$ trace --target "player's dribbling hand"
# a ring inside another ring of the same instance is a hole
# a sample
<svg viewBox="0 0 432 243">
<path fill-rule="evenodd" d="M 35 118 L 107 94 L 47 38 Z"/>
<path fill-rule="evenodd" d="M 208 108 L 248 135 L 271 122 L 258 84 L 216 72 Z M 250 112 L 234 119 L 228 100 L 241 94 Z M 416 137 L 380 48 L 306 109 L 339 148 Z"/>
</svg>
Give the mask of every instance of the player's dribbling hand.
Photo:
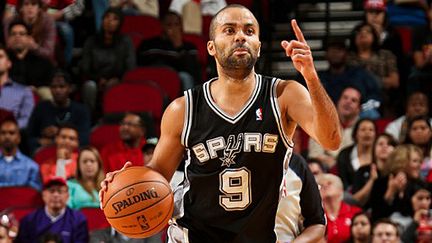
<svg viewBox="0 0 432 243">
<path fill-rule="evenodd" d="M 304 76 L 307 81 L 309 76 L 313 75 L 316 76 L 316 71 L 314 66 L 312 54 L 310 48 L 305 39 L 302 32 L 297 23 L 295 19 L 291 20 L 291 25 L 297 39 L 298 40 L 293 40 L 289 41 L 283 40 L 281 44 L 287 56 L 291 57 L 293 64 L 297 71 L 298 71 Z"/>
<path fill-rule="evenodd" d="M 100 183 L 101 188 L 99 192 L 100 207 L 102 210 L 102 205 L 104 193 L 107 191 L 108 187 L 108 183 L 112 182 L 114 178 L 115 175 L 124 170 L 127 168 L 132 166 L 132 163 L 128 161 L 124 164 L 124 165 L 122 169 L 113 171 L 107 173 L 105 179 Z"/>
</svg>

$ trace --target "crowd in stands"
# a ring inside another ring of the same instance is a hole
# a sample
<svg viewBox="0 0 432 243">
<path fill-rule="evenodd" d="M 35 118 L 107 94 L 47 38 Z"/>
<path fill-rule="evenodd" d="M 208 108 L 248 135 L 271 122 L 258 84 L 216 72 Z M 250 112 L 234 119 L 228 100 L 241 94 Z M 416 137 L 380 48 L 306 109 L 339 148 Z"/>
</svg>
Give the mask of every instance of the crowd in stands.
<svg viewBox="0 0 432 243">
<path fill-rule="evenodd" d="M 158 136 L 161 113 L 168 103 L 181 95 L 182 91 L 204 82 L 214 74 L 213 60 L 207 55 L 206 44 L 210 17 L 229 3 L 240 3 L 256 10 L 258 1 L 212 0 L 9 0 L 1 2 L 0 67 L 0 189 L 28 187 L 37 192 L 32 205 L 0 207 L 0 239 L 19 242 L 102 242 L 114 238 L 118 242 L 161 242 L 165 239 L 163 232 L 149 239 L 132 241 L 110 227 L 99 208 L 98 190 L 106 172 L 120 169 L 127 160 L 138 166 L 145 165 L 151 158 Z M 363 0 L 360 5 L 364 13 L 364 20 L 353 29 L 349 38 L 331 36 L 323 40 L 328 69 L 318 71 L 321 82 L 335 104 L 343 130 L 342 146 L 336 151 L 327 151 L 299 128 L 294 136 L 296 153 L 304 157 L 320 188 L 327 224 L 326 242 L 381 242 L 385 237 L 392 242 L 432 242 L 432 121 L 430 108 L 432 96 L 432 5 L 430 0 L 406 1 Z M 147 101 L 145 105 L 126 103 L 137 90 L 143 90 L 141 100 Z M 106 95 L 115 88 L 122 87 L 122 95 Z M 183 179 L 182 172 L 176 172 L 174 185 Z M 157 102 L 147 97 L 162 97 Z M 147 73 L 137 78 L 134 73 Z M 282 16 L 275 16 L 274 20 L 281 21 Z M 115 110 L 109 106 L 117 103 Z"/>
</svg>

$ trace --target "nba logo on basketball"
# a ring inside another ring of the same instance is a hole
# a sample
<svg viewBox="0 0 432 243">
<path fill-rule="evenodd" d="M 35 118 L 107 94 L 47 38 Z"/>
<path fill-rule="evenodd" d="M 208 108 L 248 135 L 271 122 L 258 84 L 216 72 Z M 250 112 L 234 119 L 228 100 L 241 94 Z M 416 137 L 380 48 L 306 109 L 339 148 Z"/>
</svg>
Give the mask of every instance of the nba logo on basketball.
<svg viewBox="0 0 432 243">
<path fill-rule="evenodd" d="M 143 215 L 139 215 L 137 218 L 137 220 L 143 231 L 144 230 L 148 230 L 150 227 L 145 216 Z"/>
<path fill-rule="evenodd" d="M 262 108 L 258 108 L 256 111 L 256 120 L 258 121 L 262 121 L 263 117 L 262 112 Z"/>
</svg>

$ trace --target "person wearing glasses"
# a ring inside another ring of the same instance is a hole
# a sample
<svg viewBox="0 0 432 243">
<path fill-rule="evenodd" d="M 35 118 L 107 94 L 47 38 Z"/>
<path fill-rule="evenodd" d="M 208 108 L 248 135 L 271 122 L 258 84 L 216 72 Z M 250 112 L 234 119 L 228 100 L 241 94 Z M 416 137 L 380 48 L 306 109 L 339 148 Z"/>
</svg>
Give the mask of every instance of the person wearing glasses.
<svg viewBox="0 0 432 243">
<path fill-rule="evenodd" d="M 143 153 L 141 149 L 146 143 L 145 135 L 146 133 L 146 129 L 145 124 L 142 118 L 138 114 L 132 113 L 126 113 L 120 124 L 119 132 L 120 136 L 120 140 L 114 142 L 109 144 L 102 148 L 101 152 L 102 160 L 104 163 L 104 168 L 105 172 L 121 169 L 126 161 L 131 161 L 133 165 L 138 166 L 144 165 Z"/>
<path fill-rule="evenodd" d="M 56 234 L 61 237 L 63 243 L 88 243 L 89 237 L 86 218 L 81 212 L 73 210 L 66 205 L 69 196 L 67 182 L 63 177 L 51 177 L 44 185 L 42 196 L 45 206 L 34 211 L 24 217 L 21 221 L 16 242 L 23 243 L 39 242 L 39 240 L 47 234 Z"/>
</svg>

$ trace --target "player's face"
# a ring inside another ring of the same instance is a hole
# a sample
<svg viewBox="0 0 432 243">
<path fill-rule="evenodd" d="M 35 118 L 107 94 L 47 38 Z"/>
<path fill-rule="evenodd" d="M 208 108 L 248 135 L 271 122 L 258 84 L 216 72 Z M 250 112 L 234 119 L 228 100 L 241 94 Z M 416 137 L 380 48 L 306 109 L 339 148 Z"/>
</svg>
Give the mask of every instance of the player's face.
<svg viewBox="0 0 432 243">
<path fill-rule="evenodd" d="M 92 152 L 88 150 L 83 150 L 80 155 L 79 166 L 80 171 L 83 178 L 86 178 L 91 179 L 95 178 L 98 172 L 99 168 L 98 159 L 97 161 L 96 155 Z"/>
<path fill-rule="evenodd" d="M 68 189 L 66 186 L 60 185 L 53 185 L 48 188 L 44 190 L 42 196 L 43 196 L 43 200 L 46 206 L 50 209 L 54 211 L 57 211 L 62 209 L 66 207 L 66 204 L 69 197 Z"/>
<path fill-rule="evenodd" d="M 252 13 L 246 9 L 238 8 L 228 8 L 217 16 L 214 40 L 209 41 L 208 48 L 210 55 L 214 56 L 220 66 L 226 69 L 252 69 L 254 66 L 259 56 L 261 43 L 259 40 L 259 27 L 257 22 Z"/>
<path fill-rule="evenodd" d="M 360 215 L 356 217 L 352 223 L 352 230 L 353 238 L 362 242 L 366 242 L 367 239 L 369 239 L 371 229 L 371 225 L 369 219 L 364 215 Z"/>
<path fill-rule="evenodd" d="M 384 223 L 381 223 L 376 226 L 373 232 L 373 238 L 372 243 L 399 243 L 399 238 L 397 234 L 397 230 L 393 225 Z"/>
</svg>

